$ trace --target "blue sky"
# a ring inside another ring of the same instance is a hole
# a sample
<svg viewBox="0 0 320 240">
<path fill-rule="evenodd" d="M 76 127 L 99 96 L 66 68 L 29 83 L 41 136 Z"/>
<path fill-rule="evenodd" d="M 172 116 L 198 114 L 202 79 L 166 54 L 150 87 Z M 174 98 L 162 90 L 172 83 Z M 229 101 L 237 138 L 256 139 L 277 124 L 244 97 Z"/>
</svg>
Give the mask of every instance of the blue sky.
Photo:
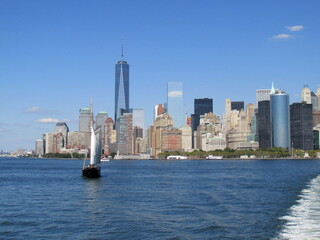
<svg viewBox="0 0 320 240">
<path fill-rule="evenodd" d="M 147 124 L 152 123 L 153 105 L 166 102 L 166 83 L 170 81 L 183 81 L 184 99 L 188 114 L 193 113 L 193 98 L 213 97 L 214 103 L 214 112 L 219 115 L 223 114 L 225 97 L 255 104 L 255 89 L 270 88 L 272 80 L 276 87 L 289 93 L 291 102 L 300 101 L 301 88 L 307 83 L 314 92 L 320 83 L 320 14 L 320 1 L 236 0 L 213 0 L 189 1 L 185 0 L 137 1 L 60 0 L 50 1 L 0 0 L 0 104 L 1 108 L 0 123 L 0 150 L 11 151 L 20 148 L 34 148 L 35 140 L 41 138 L 42 133 L 53 131 L 55 123 L 43 123 L 43 119 L 54 119 L 67 121 L 71 131 L 78 130 L 78 112 L 80 108 L 89 105 L 91 95 L 94 99 L 94 111 L 106 110 L 112 118 L 114 114 L 114 65 L 121 55 L 121 39 L 123 38 L 125 59 L 130 65 L 130 107 L 140 107 L 145 109 Z"/>
</svg>

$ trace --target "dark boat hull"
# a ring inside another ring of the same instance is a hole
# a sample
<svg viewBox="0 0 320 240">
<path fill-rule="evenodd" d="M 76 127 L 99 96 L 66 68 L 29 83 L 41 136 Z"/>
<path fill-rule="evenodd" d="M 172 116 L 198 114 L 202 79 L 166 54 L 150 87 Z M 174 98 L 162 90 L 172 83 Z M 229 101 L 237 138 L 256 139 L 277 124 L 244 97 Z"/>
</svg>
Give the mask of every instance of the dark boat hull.
<svg viewBox="0 0 320 240">
<path fill-rule="evenodd" d="M 92 178 L 99 178 L 101 175 L 101 168 L 98 166 L 87 166 L 83 167 L 82 171 L 82 175 L 83 177 Z"/>
</svg>

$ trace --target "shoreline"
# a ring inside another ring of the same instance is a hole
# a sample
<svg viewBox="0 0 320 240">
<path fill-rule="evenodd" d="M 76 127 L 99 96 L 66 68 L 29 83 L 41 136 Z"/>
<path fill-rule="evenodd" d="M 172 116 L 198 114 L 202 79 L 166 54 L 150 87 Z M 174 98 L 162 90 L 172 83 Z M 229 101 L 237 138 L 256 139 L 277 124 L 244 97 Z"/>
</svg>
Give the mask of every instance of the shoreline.
<svg viewBox="0 0 320 240">
<path fill-rule="evenodd" d="M 130 161 L 135 160 L 144 161 L 148 160 L 151 161 L 155 160 L 155 161 L 159 160 L 164 161 L 180 161 L 197 160 L 214 161 L 233 160 L 320 160 L 320 158 L 313 157 L 311 158 L 303 158 L 291 157 L 288 157 L 284 158 L 229 158 L 215 159 L 197 158 L 177 159 L 156 158 L 144 159 L 133 158 L 131 159 L 110 159 L 110 161 L 122 161 L 126 160 Z M 4 158 L 19 159 L 35 159 L 42 160 L 40 159 L 57 160 L 80 160 L 84 161 L 91 160 L 88 158 L 85 159 L 81 158 L 48 158 L 28 157 L 10 157 L 2 156 L 0 159 Z"/>
</svg>

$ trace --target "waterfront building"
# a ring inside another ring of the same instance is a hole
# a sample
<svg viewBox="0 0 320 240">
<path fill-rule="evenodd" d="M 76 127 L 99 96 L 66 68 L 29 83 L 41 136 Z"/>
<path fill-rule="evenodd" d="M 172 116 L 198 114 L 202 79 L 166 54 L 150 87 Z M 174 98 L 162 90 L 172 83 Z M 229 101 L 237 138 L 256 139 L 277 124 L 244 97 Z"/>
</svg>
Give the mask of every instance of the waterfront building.
<svg viewBox="0 0 320 240">
<path fill-rule="evenodd" d="M 128 155 L 132 154 L 133 146 L 133 114 L 131 113 L 125 113 L 120 116 L 117 126 L 117 138 L 118 150 L 120 154 L 124 155 Z"/>
<path fill-rule="evenodd" d="M 64 146 L 64 136 L 61 132 L 57 133 L 53 132 L 54 133 L 46 133 L 46 145 L 45 150 L 46 148 L 46 153 L 59 153 L 60 151 Z"/>
<path fill-rule="evenodd" d="M 270 109 L 271 131 L 271 139 L 272 147 L 280 147 L 290 149 L 291 144 L 290 143 L 290 123 L 289 100 L 289 95 L 282 91 L 276 91 L 275 94 L 270 94 Z"/>
<path fill-rule="evenodd" d="M 117 139 L 116 138 L 116 130 L 113 129 L 114 125 L 114 122 L 112 118 L 108 118 L 105 120 L 104 129 L 104 137 L 105 141 L 103 146 L 105 154 L 108 155 L 111 153 L 110 148 L 110 144 L 115 143 L 116 143 Z"/>
<path fill-rule="evenodd" d="M 231 101 L 229 98 L 225 100 L 225 114 L 224 112 L 223 117 L 222 124 L 223 131 L 226 135 L 231 129 Z"/>
<path fill-rule="evenodd" d="M 70 149 L 79 149 L 77 150 L 84 149 L 89 149 L 90 145 L 90 132 L 69 132 L 68 135 L 68 141 L 67 148 Z"/>
<path fill-rule="evenodd" d="M 239 111 L 244 110 L 244 101 L 231 101 L 231 111 L 233 110 L 237 110 Z"/>
<path fill-rule="evenodd" d="M 194 114 L 191 115 L 191 119 L 192 137 L 192 148 L 196 147 L 195 146 L 194 141 L 194 133 L 197 129 L 200 124 L 200 117 L 201 115 L 205 115 L 207 113 L 213 112 L 213 99 L 209 98 L 204 98 L 200 99 L 194 99 Z"/>
<path fill-rule="evenodd" d="M 313 137 L 312 114 L 312 105 L 304 102 L 300 103 L 294 103 L 290 105 L 290 121 L 291 135 L 291 139 L 292 147 L 296 149 L 308 150 L 312 150 L 314 146 L 313 145 Z"/>
<path fill-rule="evenodd" d="M 320 124 L 316 126 L 313 129 L 313 142 L 314 148 L 312 149 L 316 150 L 319 150 L 320 148 Z"/>
<path fill-rule="evenodd" d="M 44 144 L 44 140 L 42 139 L 38 139 L 37 141 L 36 139 L 35 154 L 38 156 L 43 156 L 45 153 Z"/>
<path fill-rule="evenodd" d="M 225 141 L 226 136 L 224 135 L 226 134 L 222 134 L 222 130 L 219 117 L 217 116 L 213 113 L 208 113 L 200 116 L 200 124 L 197 129 L 195 133 L 194 140 L 196 149 L 203 149 L 201 150 L 209 149 L 207 145 L 210 144 L 211 139 L 215 139 L 223 137 Z M 215 150 L 213 145 L 212 147 L 211 145 L 211 150 Z M 216 148 L 219 149 L 221 148 Z"/>
<path fill-rule="evenodd" d="M 79 110 L 79 131 L 82 132 L 90 132 L 90 128 L 91 114 L 90 108 L 86 107 L 85 107 Z"/>
<path fill-rule="evenodd" d="M 174 128 L 170 128 L 172 129 L 163 129 L 163 131 L 161 131 L 161 151 L 164 152 L 169 151 L 167 152 L 176 151 L 182 152 L 182 131 L 178 129 Z"/>
<path fill-rule="evenodd" d="M 141 153 L 141 145 L 143 137 L 143 129 L 137 126 L 134 126 L 133 129 L 133 154 L 137 154 Z"/>
<path fill-rule="evenodd" d="M 301 95 L 301 102 L 306 102 L 307 104 L 311 104 L 311 92 L 307 85 L 306 84 L 302 90 Z"/>
<path fill-rule="evenodd" d="M 152 152 L 152 148 L 153 148 L 152 146 L 153 142 L 152 142 L 153 140 L 154 126 L 149 126 L 146 131 L 146 143 L 147 153 L 151 155 L 153 155 Z"/>
<path fill-rule="evenodd" d="M 168 113 L 172 118 L 174 122 L 174 127 L 177 128 L 181 127 L 181 126 L 185 125 L 186 121 L 185 116 L 185 108 L 183 102 L 183 86 L 182 82 L 168 82 L 167 85 L 167 111 Z"/>
<path fill-rule="evenodd" d="M 191 126 L 187 125 L 185 125 L 179 128 L 181 131 L 181 147 L 183 151 L 187 152 L 191 151 L 192 147 L 192 131 Z"/>
<path fill-rule="evenodd" d="M 142 131 L 143 133 L 145 128 L 144 124 L 145 126 L 144 119 L 144 109 L 138 108 L 134 108 L 132 109 L 133 119 L 133 127 L 138 127 L 142 129 Z M 143 136 L 144 135 L 140 136 L 143 137 Z"/>
<path fill-rule="evenodd" d="M 116 63 L 115 68 L 115 117 L 114 119 L 116 126 L 118 121 L 123 112 L 129 113 L 130 112 L 129 103 L 129 65 L 123 58 L 123 51 L 121 55 L 121 60 Z"/>
<path fill-rule="evenodd" d="M 257 115 L 254 113 L 253 112 L 251 116 L 250 120 L 251 119 L 250 129 L 249 133 L 250 132 L 247 138 L 247 142 L 258 142 L 259 140 L 259 136 L 257 120 Z"/>
<path fill-rule="evenodd" d="M 162 131 L 166 130 L 167 129 L 172 129 L 173 127 L 173 122 L 174 122 L 172 118 L 168 113 L 164 113 L 164 114 L 158 116 L 154 122 L 154 125 L 152 135 L 152 155 L 155 156 L 162 151 Z"/>
<path fill-rule="evenodd" d="M 259 101 L 258 104 L 257 122 L 258 128 L 258 133 L 259 147 L 262 148 L 271 148 L 271 129 L 270 110 L 270 103 L 269 99 L 264 101 Z"/>
<path fill-rule="evenodd" d="M 207 132 L 203 133 L 202 132 L 201 138 L 202 144 L 201 142 L 202 149 L 203 151 L 207 151 L 224 150 L 227 146 L 227 144 L 225 135 L 222 133 L 218 133 L 218 135 L 212 135 L 211 133 Z"/>
<path fill-rule="evenodd" d="M 69 129 L 66 123 L 64 122 L 58 122 L 55 127 L 54 132 L 55 133 L 62 133 L 63 137 L 62 147 L 66 147 L 67 145 L 68 135 Z"/>
<path fill-rule="evenodd" d="M 227 147 L 231 149 L 238 149 L 241 145 L 246 144 L 247 144 L 247 134 L 243 132 L 237 131 L 233 129 L 227 135 Z"/>
<path fill-rule="evenodd" d="M 248 103 L 246 106 L 246 117 L 248 126 L 248 130 L 250 131 L 251 121 L 251 119 L 253 115 L 255 112 L 255 105 L 251 103 Z"/>
</svg>

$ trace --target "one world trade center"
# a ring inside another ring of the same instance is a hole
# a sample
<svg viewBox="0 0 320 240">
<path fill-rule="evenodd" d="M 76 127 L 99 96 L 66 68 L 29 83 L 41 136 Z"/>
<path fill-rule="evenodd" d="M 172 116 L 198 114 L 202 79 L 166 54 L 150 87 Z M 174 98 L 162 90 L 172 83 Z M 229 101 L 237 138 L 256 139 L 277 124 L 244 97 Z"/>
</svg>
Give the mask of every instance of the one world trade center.
<svg viewBox="0 0 320 240">
<path fill-rule="evenodd" d="M 122 50 L 121 59 L 115 66 L 115 119 L 114 119 L 116 124 L 121 115 L 126 112 L 129 112 L 129 65 L 123 58 L 123 52 Z"/>
</svg>

